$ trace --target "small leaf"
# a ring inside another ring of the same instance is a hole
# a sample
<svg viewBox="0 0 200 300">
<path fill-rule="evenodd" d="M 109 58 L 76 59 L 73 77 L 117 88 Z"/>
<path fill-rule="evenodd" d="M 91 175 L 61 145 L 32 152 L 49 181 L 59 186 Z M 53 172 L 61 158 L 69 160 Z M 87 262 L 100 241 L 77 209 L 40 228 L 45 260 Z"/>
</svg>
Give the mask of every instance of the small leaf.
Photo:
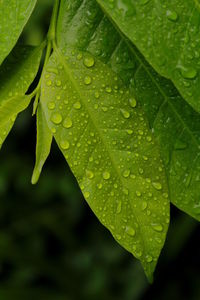
<svg viewBox="0 0 200 300">
<path fill-rule="evenodd" d="M 22 31 L 32 12 L 37 1 L 38 0 L 1 0 L 0 3 L 0 65 L 10 52 L 16 43 Z"/>
<path fill-rule="evenodd" d="M 110 230 L 117 241 L 141 261 L 148 277 L 151 278 L 159 255 L 165 239 L 169 221 L 169 201 L 165 196 L 168 192 L 165 175 L 157 146 L 148 127 L 142 109 L 134 104 L 130 92 L 110 69 L 88 53 L 72 49 L 64 52 L 56 48 L 55 52 L 51 58 L 43 75 L 42 86 L 41 102 L 48 124 L 57 142 L 79 183 L 85 197 L 91 207 L 102 223 Z"/>
<path fill-rule="evenodd" d="M 0 90 L 0 147 L 1 147 L 12 127 L 17 116 L 17 114 L 24 110 L 29 104 L 31 100 L 30 96 L 24 96 L 27 90 L 35 77 L 38 70 L 42 52 L 42 47 L 21 47 L 23 48 L 16 47 L 6 60 L 2 65 L 0 69 L 0 83 L 1 81 Z"/>
<path fill-rule="evenodd" d="M 32 184 L 36 184 L 39 179 L 43 166 L 46 160 L 49 155 L 51 149 L 52 139 L 52 134 L 48 127 L 44 114 L 41 107 L 41 106 L 40 102 L 37 108 L 37 136 L 36 155 L 36 161 L 35 166 L 32 177 Z"/>
<path fill-rule="evenodd" d="M 125 0 L 121 1 L 115 0 L 111 1 L 105 0 L 97 0 L 97 1 L 120 29 L 134 44 L 139 49 L 146 59 L 155 69 L 158 73 L 167 78 L 171 79 L 181 94 L 196 111 L 200 112 L 200 65 L 199 61 L 200 53 L 199 23 L 200 15 L 200 4 L 199 0 L 176 0 L 163 2 L 162 0 L 155 1 L 149 0 L 141 0 L 135 1 Z"/>
</svg>

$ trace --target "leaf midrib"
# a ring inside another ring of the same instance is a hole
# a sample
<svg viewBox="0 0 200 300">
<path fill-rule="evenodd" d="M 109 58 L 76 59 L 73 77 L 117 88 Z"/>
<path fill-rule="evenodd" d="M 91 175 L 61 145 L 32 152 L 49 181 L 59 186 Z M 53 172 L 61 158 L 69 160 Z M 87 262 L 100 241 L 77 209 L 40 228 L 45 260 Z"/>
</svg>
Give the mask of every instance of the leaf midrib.
<svg viewBox="0 0 200 300">
<path fill-rule="evenodd" d="M 122 185 L 123 186 L 127 186 L 125 185 L 124 185 L 124 181 L 114 161 L 110 152 L 110 150 L 107 146 L 98 127 L 95 122 L 95 121 L 91 115 L 90 111 L 85 103 L 84 99 L 84 106 L 86 107 L 91 120 L 99 135 L 104 145 L 104 146 L 108 153 L 113 166 L 119 178 Z M 62 54 L 57 46 L 58 45 L 54 45 L 54 49 L 58 56 L 60 60 L 60 61 L 63 65 L 66 72 L 74 86 L 81 99 L 83 99 L 83 98 L 80 93 L 75 80 L 74 79 L 71 75 L 70 71 L 68 67 L 63 58 Z M 139 231 L 141 231 L 142 225 L 138 220 L 137 213 L 136 215 L 133 209 L 132 210 L 132 205 L 130 205 L 132 211 L 135 218 L 140 225 L 139 227 Z M 144 240 L 142 234 L 139 235 L 142 242 L 144 252 L 146 253 L 146 249 Z M 143 234 L 145 235 L 145 231 Z M 129 197 L 128 198 L 129 200 Z"/>
<path fill-rule="evenodd" d="M 186 124 L 179 113 L 178 112 L 174 106 L 171 102 L 169 98 L 166 94 L 162 88 L 157 82 L 151 74 L 146 66 L 134 50 L 133 47 L 130 46 L 129 42 L 126 42 L 129 48 L 133 54 L 134 54 L 136 58 L 142 66 L 146 72 L 153 83 L 157 88 L 170 107 L 173 112 L 176 116 L 182 125 L 185 130 L 186 128 L 186 130 L 191 137 L 193 141 L 197 148 L 199 147 L 199 144 L 197 140 L 193 134 L 193 133 L 190 129 Z M 154 123 L 156 119 L 158 115 L 158 114 L 157 114 L 154 120 Z"/>
</svg>

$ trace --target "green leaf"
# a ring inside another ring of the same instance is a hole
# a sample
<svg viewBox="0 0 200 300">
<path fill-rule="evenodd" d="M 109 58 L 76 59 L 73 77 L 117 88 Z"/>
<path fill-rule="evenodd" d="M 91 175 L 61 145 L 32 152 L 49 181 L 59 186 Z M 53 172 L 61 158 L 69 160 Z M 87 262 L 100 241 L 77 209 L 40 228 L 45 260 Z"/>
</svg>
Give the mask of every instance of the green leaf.
<svg viewBox="0 0 200 300">
<path fill-rule="evenodd" d="M 48 127 L 44 114 L 44 113 L 41 107 L 41 106 L 40 102 L 38 105 L 37 112 L 37 136 L 36 155 L 36 161 L 35 166 L 32 177 L 32 184 L 36 184 L 39 179 L 43 166 L 46 160 L 49 155 L 51 149 L 52 139 L 52 134 Z"/>
<path fill-rule="evenodd" d="M 147 276 L 151 278 L 158 258 L 165 239 L 169 221 L 169 209 L 168 190 L 165 175 L 158 148 L 149 129 L 142 109 L 137 104 L 127 88 L 110 68 L 89 54 L 75 49 L 61 50 L 55 47 L 55 51 L 50 60 L 43 75 L 41 101 L 48 125 L 82 189 L 84 196 L 92 209 L 100 220 L 111 232 L 116 240 L 125 248 L 141 260 Z"/>
<path fill-rule="evenodd" d="M 38 0 L 1 0 L 0 3 L 0 65 L 10 52 L 16 43 L 22 31 L 32 12 L 37 1 Z"/>
<path fill-rule="evenodd" d="M 26 96 L 25 94 L 37 73 L 39 67 L 42 51 L 42 47 L 36 47 L 38 48 L 30 47 L 16 47 L 6 60 L 2 65 L 0 69 L 0 83 L 1 81 L 0 89 L 0 148 L 3 143 L 11 129 L 17 116 L 17 114 L 24 110 L 29 104 L 31 99 L 28 95 Z"/>
<path fill-rule="evenodd" d="M 135 48 L 130 45 L 117 31 L 99 9 L 97 5 L 92 1 L 82 3 L 79 10 L 75 10 L 75 1 L 67 2 L 62 0 L 60 17 L 58 21 L 58 42 L 61 48 L 65 49 L 68 46 L 74 47 L 88 51 L 109 65 L 123 80 L 125 84 L 130 86 L 139 102 L 143 105 L 151 127 L 160 144 L 162 157 L 164 161 L 167 173 L 172 203 L 182 210 L 199 220 L 200 220 L 200 203 L 199 199 L 200 189 L 199 179 L 200 163 L 199 157 L 200 153 L 200 117 L 190 106 L 186 104 L 170 81 L 163 78 L 154 71 Z M 71 8 L 66 15 L 61 12 L 67 10 L 67 3 Z M 78 20 L 85 20 L 88 25 L 83 28 L 83 24 Z M 76 34 L 73 35 L 74 29 L 76 27 Z"/>
<path fill-rule="evenodd" d="M 106 12 L 120 29 L 137 47 L 145 57 L 156 70 L 161 75 L 171 79 L 182 95 L 196 110 L 200 112 L 200 63 L 199 59 L 200 55 L 200 40 L 199 33 L 200 17 L 199 0 L 170 0 L 165 3 L 160 0 L 156 1 L 148 0 L 131 1 L 127 0 L 120 1 L 116 0 L 111 1 L 105 0 L 97 0 Z"/>
</svg>

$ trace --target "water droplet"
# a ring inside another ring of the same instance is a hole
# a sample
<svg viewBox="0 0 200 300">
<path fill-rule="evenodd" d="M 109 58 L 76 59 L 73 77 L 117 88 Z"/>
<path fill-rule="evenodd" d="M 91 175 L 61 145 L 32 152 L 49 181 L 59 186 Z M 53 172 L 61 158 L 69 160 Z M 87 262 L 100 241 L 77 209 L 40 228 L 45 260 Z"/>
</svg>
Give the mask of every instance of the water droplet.
<svg viewBox="0 0 200 300">
<path fill-rule="evenodd" d="M 72 123 L 73 125 L 71 118 L 70 117 L 66 117 L 63 123 L 63 127 L 67 128 L 67 129 L 72 127 Z"/>
<path fill-rule="evenodd" d="M 59 87 L 62 85 L 62 82 L 59 80 L 56 81 L 56 86 Z"/>
<path fill-rule="evenodd" d="M 163 226 L 160 224 L 152 224 L 152 228 L 156 231 L 158 232 L 162 232 L 163 230 Z"/>
<path fill-rule="evenodd" d="M 177 21 L 178 17 L 178 15 L 175 11 L 167 10 L 166 14 L 168 19 L 171 21 Z"/>
<path fill-rule="evenodd" d="M 57 113 L 54 113 L 51 118 L 51 121 L 55 124 L 60 124 L 62 122 L 62 118 L 61 114 Z"/>
<path fill-rule="evenodd" d="M 97 100 L 100 96 L 99 92 L 96 91 L 95 94 L 95 98 L 97 98 Z"/>
<path fill-rule="evenodd" d="M 143 201 L 142 204 L 142 211 L 144 211 L 146 209 L 148 205 L 146 201 Z"/>
<path fill-rule="evenodd" d="M 110 173 L 107 171 L 106 170 L 103 174 L 103 178 L 106 180 L 110 179 Z"/>
<path fill-rule="evenodd" d="M 134 228 L 133 228 L 129 226 L 127 226 L 125 230 L 127 234 L 133 237 L 134 235 L 135 237 L 135 232 Z"/>
<path fill-rule="evenodd" d="M 55 103 L 53 102 L 49 102 L 48 104 L 48 108 L 51 110 L 55 109 Z"/>
<path fill-rule="evenodd" d="M 107 88 L 106 86 L 106 91 L 107 93 L 111 93 L 112 92 L 112 88 L 108 86 Z"/>
<path fill-rule="evenodd" d="M 117 205 L 117 209 L 116 212 L 118 215 L 121 211 L 122 204 L 120 200 Z"/>
<path fill-rule="evenodd" d="M 101 183 L 97 185 L 98 189 L 102 189 L 103 185 Z"/>
<path fill-rule="evenodd" d="M 50 80 L 49 79 L 46 83 L 47 86 L 51 86 L 52 85 L 52 81 Z"/>
<path fill-rule="evenodd" d="M 127 178 L 128 176 L 129 178 L 130 173 L 130 169 L 129 171 L 128 169 L 123 172 L 123 177 Z"/>
<path fill-rule="evenodd" d="M 84 195 L 86 199 L 89 198 L 90 194 L 89 192 L 85 192 Z"/>
<path fill-rule="evenodd" d="M 81 104 L 78 100 L 78 102 L 74 103 L 74 105 L 73 105 L 76 110 L 77 108 L 77 110 L 81 108 Z"/>
<path fill-rule="evenodd" d="M 117 234 L 116 233 L 116 238 L 117 240 L 121 240 L 121 235 Z"/>
<path fill-rule="evenodd" d="M 91 84 L 92 80 L 90 76 L 86 76 L 84 80 L 84 83 L 87 85 Z"/>
<path fill-rule="evenodd" d="M 152 137 L 151 136 L 147 136 L 147 138 L 146 138 L 148 142 L 151 142 L 152 141 Z"/>
<path fill-rule="evenodd" d="M 89 57 L 89 56 L 85 58 L 84 61 L 84 65 L 89 68 L 93 67 L 95 63 L 95 61 L 93 57 Z"/>
<path fill-rule="evenodd" d="M 127 133 L 130 135 L 134 134 L 133 133 L 133 130 L 129 129 L 127 129 Z"/>
<path fill-rule="evenodd" d="M 136 195 L 139 197 L 141 197 L 141 195 L 142 195 L 140 191 L 136 191 Z"/>
<path fill-rule="evenodd" d="M 92 171 L 88 170 L 86 170 L 86 175 L 89 179 L 93 179 L 94 175 L 94 173 Z"/>
<path fill-rule="evenodd" d="M 126 195 L 130 194 L 129 193 L 128 189 L 124 188 L 123 189 L 123 193 Z"/>
<path fill-rule="evenodd" d="M 123 109 L 120 110 L 124 118 L 126 118 L 126 119 L 130 118 L 130 114 L 127 110 Z"/>
<path fill-rule="evenodd" d="M 130 98 L 129 101 L 130 106 L 133 108 L 135 108 L 137 104 L 137 102 L 135 98 Z"/>
<path fill-rule="evenodd" d="M 154 260 L 153 259 L 151 255 L 147 255 L 146 257 L 146 261 L 149 263 L 150 263 Z"/>
<path fill-rule="evenodd" d="M 153 187 L 157 190 L 161 190 L 162 188 L 162 187 L 161 183 L 157 182 L 152 182 Z"/>
<path fill-rule="evenodd" d="M 64 140 L 60 142 L 60 147 L 64 150 L 70 149 L 69 148 L 70 145 L 69 142 L 65 140 L 64 142 Z"/>
<path fill-rule="evenodd" d="M 197 75 L 197 71 L 195 69 L 191 68 L 185 68 L 181 69 L 181 74 L 184 78 L 189 79 L 194 79 Z"/>
</svg>

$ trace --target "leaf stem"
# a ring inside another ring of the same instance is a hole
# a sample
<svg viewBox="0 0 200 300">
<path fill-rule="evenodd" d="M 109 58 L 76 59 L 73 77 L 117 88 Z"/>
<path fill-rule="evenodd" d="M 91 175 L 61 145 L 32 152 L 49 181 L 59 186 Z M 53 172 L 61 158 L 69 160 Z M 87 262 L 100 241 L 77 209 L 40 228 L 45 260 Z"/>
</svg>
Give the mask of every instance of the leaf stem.
<svg viewBox="0 0 200 300">
<path fill-rule="evenodd" d="M 29 95 L 31 98 L 35 97 L 35 100 L 33 106 L 33 116 L 36 112 L 40 96 L 41 88 L 42 76 L 45 68 L 51 55 L 53 44 L 55 44 L 56 36 L 56 29 L 58 12 L 59 8 L 60 0 L 55 0 L 49 28 L 44 44 L 45 42 L 46 51 L 45 58 L 42 71 L 39 82 L 33 92 Z"/>
</svg>

